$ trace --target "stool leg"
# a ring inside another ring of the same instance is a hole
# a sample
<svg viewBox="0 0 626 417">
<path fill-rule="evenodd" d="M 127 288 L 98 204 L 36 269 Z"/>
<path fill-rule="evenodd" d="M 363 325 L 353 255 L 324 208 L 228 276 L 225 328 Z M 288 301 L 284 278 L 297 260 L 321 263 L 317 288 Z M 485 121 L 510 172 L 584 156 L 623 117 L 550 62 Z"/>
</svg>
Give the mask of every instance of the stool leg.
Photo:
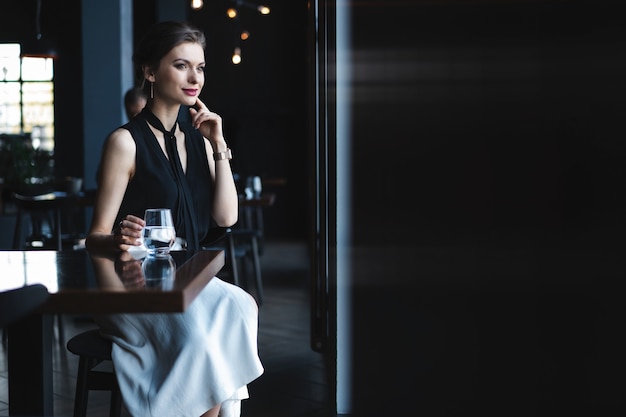
<svg viewBox="0 0 626 417">
<path fill-rule="evenodd" d="M 74 411 L 73 417 L 86 417 L 87 411 L 88 394 L 87 381 L 88 373 L 92 366 L 94 366 L 89 358 L 81 356 L 79 359 L 79 364 L 75 394 Z"/>
<path fill-rule="evenodd" d="M 261 272 L 261 268 L 259 256 L 259 250 L 257 238 L 256 236 L 252 236 L 251 242 L 252 248 L 252 254 L 253 258 L 255 279 L 256 283 L 257 299 L 258 305 L 262 307 L 263 301 L 263 289 Z"/>
<path fill-rule="evenodd" d="M 23 245 L 22 234 L 22 221 L 23 213 L 19 208 L 18 211 L 16 218 L 16 223 L 14 231 L 13 240 L 13 249 L 17 250 L 22 249 Z"/>
<path fill-rule="evenodd" d="M 111 395 L 109 417 L 120 417 L 121 415 L 122 398 L 120 390 L 118 385 L 116 381 L 115 386 L 112 390 Z"/>
<path fill-rule="evenodd" d="M 233 283 L 239 286 L 240 284 L 236 255 L 235 248 L 234 238 L 232 234 L 233 233 L 229 233 L 228 238 L 228 255 L 230 259 L 231 270 L 233 277 Z"/>
<path fill-rule="evenodd" d="M 57 250 L 60 251 L 62 250 L 62 238 L 61 217 L 61 209 L 57 207 L 55 210 L 55 225 L 53 233 L 55 234 L 56 238 L 57 246 Z"/>
<path fill-rule="evenodd" d="M 57 314 L 57 319 L 58 341 L 62 349 L 65 345 L 64 341 L 65 339 L 64 325 L 63 316 L 62 314 Z"/>
</svg>

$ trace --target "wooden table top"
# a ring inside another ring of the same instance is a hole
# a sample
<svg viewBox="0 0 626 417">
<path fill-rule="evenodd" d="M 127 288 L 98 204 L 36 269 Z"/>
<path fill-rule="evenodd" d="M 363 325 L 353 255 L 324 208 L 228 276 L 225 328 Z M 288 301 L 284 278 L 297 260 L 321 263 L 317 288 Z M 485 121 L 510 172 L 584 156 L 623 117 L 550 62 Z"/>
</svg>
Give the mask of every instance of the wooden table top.
<svg viewBox="0 0 626 417">
<path fill-rule="evenodd" d="M 128 252 L 119 252 L 115 254 L 92 254 L 86 251 L 0 251 L 0 269 L 2 277 L 0 281 L 0 292 L 28 284 L 41 283 L 48 289 L 50 296 L 41 311 L 45 313 L 106 313 L 161 312 L 183 312 L 200 292 L 224 265 L 224 252 L 220 251 L 172 252 L 172 259 L 175 264 L 175 275 L 157 280 L 145 276 L 142 266 L 147 258 L 137 259 Z"/>
</svg>

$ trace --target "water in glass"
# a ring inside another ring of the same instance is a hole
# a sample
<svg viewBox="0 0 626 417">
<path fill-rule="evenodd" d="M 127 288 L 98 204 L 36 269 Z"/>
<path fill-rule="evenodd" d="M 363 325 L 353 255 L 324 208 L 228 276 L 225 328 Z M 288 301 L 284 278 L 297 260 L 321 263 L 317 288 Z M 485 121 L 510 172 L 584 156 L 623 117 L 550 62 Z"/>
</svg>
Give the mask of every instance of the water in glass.
<svg viewBox="0 0 626 417">
<path fill-rule="evenodd" d="M 144 219 L 146 223 L 144 228 L 143 241 L 149 255 L 153 255 L 157 256 L 169 254 L 171 248 L 174 243 L 176 236 L 170 209 L 146 209 Z"/>
</svg>

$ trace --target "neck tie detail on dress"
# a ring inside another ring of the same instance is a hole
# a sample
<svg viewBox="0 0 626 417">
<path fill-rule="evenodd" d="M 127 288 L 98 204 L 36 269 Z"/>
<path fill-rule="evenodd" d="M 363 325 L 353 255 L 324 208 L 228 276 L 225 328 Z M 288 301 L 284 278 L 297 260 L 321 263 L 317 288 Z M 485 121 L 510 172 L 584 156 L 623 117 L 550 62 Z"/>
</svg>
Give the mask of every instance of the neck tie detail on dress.
<svg viewBox="0 0 626 417">
<path fill-rule="evenodd" d="M 166 151 L 176 179 L 180 181 L 184 180 L 185 176 L 180 160 L 177 148 L 175 132 L 177 125 L 176 121 L 170 132 L 166 130 L 161 121 L 150 111 L 146 109 L 145 116 L 148 123 L 164 134 L 164 136 Z"/>
<path fill-rule="evenodd" d="M 175 123 L 171 131 L 166 130 L 160 120 L 148 109 L 145 107 L 142 113 L 148 123 L 164 134 L 165 145 L 168 158 L 174 174 L 175 179 L 178 185 L 179 193 L 179 200 L 178 207 L 175 208 L 175 213 L 178 233 L 180 228 L 180 236 L 184 236 L 187 241 L 187 248 L 194 250 L 199 248 L 196 223 L 191 194 L 187 182 L 178 153 L 175 134 L 177 123 Z"/>
</svg>

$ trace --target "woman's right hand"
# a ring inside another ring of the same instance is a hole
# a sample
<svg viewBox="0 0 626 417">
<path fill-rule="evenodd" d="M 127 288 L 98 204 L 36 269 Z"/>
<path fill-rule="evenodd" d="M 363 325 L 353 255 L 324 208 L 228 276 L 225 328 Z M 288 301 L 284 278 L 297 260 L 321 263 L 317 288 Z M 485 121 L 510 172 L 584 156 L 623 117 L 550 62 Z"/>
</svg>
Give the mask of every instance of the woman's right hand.
<svg viewBox="0 0 626 417">
<path fill-rule="evenodd" d="M 121 250 L 127 251 L 132 246 L 141 246 L 142 242 L 141 238 L 145 223 L 143 219 L 132 215 L 128 215 L 123 218 L 115 229 L 113 238 L 116 246 Z"/>
</svg>

